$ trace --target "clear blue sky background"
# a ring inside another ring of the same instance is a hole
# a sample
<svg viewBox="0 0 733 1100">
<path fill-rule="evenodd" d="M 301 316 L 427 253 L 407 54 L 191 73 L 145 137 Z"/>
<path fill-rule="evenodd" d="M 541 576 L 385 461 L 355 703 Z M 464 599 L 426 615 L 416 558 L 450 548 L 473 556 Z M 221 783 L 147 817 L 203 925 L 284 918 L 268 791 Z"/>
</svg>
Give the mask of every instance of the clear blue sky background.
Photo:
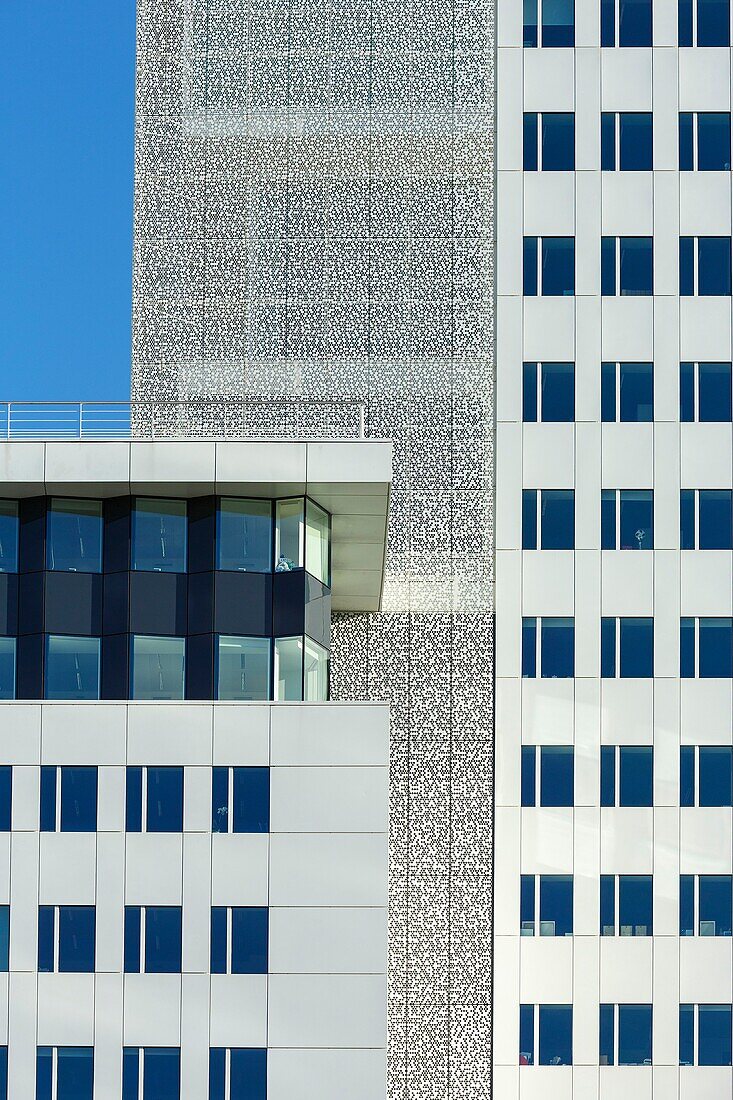
<svg viewBox="0 0 733 1100">
<path fill-rule="evenodd" d="M 0 400 L 126 399 L 129 395 L 135 36 L 135 0 L 0 0 L 0 40 L 3 44 L 0 77 Z"/>
</svg>

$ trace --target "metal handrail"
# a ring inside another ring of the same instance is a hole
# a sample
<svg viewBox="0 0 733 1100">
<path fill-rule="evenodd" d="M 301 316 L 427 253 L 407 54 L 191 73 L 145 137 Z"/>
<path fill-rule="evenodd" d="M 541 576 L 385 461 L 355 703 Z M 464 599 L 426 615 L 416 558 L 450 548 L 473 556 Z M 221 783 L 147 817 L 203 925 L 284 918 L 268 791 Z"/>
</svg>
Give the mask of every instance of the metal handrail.
<svg viewBox="0 0 733 1100">
<path fill-rule="evenodd" d="M 232 398 L 224 397 L 180 401 L 42 402 L 0 402 L 0 440 L 56 440 L 171 439 L 195 436 L 211 438 L 323 438 L 336 437 L 365 439 L 365 403 L 357 398 L 263 397 Z"/>
</svg>

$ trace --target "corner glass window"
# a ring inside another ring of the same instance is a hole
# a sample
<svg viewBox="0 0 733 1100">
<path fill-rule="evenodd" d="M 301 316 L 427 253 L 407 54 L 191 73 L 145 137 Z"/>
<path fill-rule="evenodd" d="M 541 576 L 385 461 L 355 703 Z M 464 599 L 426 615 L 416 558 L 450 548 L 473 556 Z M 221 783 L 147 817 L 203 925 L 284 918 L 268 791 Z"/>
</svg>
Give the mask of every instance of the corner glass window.
<svg viewBox="0 0 733 1100">
<path fill-rule="evenodd" d="M 290 637 L 275 639 L 274 648 L 274 697 L 276 701 L 298 700 L 303 698 L 303 637 Z"/>
<path fill-rule="evenodd" d="M 19 532 L 18 505 L 16 501 L 0 500 L 0 572 L 7 573 L 16 573 L 18 566 L 18 542 Z"/>
<path fill-rule="evenodd" d="M 311 639 L 305 636 L 304 682 L 304 700 L 309 701 L 324 701 L 328 699 L 328 668 L 329 656 L 327 650 Z"/>
<path fill-rule="evenodd" d="M 48 635 L 46 645 L 45 698 L 52 700 L 95 700 L 100 698 L 100 638 Z"/>
<path fill-rule="evenodd" d="M 16 692 L 16 639 L 9 637 L 0 637 L 0 700 L 11 700 L 15 698 Z"/>
<path fill-rule="evenodd" d="M 172 700 L 184 698 L 185 643 L 185 637 L 163 637 L 136 635 L 132 637 L 131 672 L 131 699 L 147 699 Z"/>
<path fill-rule="evenodd" d="M 51 570 L 99 573 L 102 568 L 102 505 L 100 501 L 53 498 L 47 513 L 47 539 L 46 554 L 47 568 Z"/>
<path fill-rule="evenodd" d="M 272 506 L 270 501 L 251 499 L 222 498 L 219 502 L 217 513 L 217 569 L 225 571 L 270 572 L 272 567 Z"/>
<path fill-rule="evenodd" d="M 275 572 L 284 572 L 303 567 L 304 549 L 304 502 L 302 498 L 276 501 L 275 552 Z"/>
<path fill-rule="evenodd" d="M 186 571 L 187 510 L 185 501 L 158 499 L 136 498 L 134 505 L 132 520 L 132 570 L 181 573 Z"/>
<path fill-rule="evenodd" d="M 305 567 L 307 571 L 324 585 L 330 586 L 330 520 L 328 514 L 312 501 L 307 499 L 305 511 Z"/>
<path fill-rule="evenodd" d="M 228 636 L 220 635 L 218 641 L 217 698 L 227 700 L 264 700 L 269 699 L 271 642 L 268 638 Z"/>
</svg>

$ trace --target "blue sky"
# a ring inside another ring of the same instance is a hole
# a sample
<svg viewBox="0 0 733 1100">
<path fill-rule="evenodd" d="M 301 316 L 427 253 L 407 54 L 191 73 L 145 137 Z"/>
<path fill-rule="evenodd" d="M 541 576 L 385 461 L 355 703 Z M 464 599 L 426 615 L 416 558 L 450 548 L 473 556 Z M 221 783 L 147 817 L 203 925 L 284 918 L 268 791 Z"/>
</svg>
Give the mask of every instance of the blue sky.
<svg viewBox="0 0 733 1100">
<path fill-rule="evenodd" d="M 0 40 L 4 44 L 0 83 L 0 400 L 126 399 L 129 395 L 135 34 L 135 0 L 0 0 Z"/>
</svg>

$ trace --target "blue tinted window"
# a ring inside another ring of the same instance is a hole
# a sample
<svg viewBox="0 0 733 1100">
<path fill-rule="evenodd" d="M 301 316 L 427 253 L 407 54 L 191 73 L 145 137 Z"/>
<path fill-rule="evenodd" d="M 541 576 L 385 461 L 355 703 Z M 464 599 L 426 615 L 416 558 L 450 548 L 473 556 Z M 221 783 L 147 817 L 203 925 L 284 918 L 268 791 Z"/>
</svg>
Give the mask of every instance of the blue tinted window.
<svg viewBox="0 0 733 1100">
<path fill-rule="evenodd" d="M 703 806 L 733 806 L 733 749 L 728 746 L 702 746 L 699 750 L 698 805 Z"/>
<path fill-rule="evenodd" d="M 540 935 L 561 936 L 573 935 L 573 876 L 553 875 L 541 875 L 540 880 Z"/>
<path fill-rule="evenodd" d="M 50 973 L 54 971 L 54 947 L 55 911 L 53 906 L 39 906 L 38 915 L 38 972 Z"/>
<path fill-rule="evenodd" d="M 730 937 L 732 932 L 733 896 L 731 875 L 700 875 L 699 880 L 699 935 Z"/>
<path fill-rule="evenodd" d="M 131 832 L 140 832 L 142 828 L 142 766 L 127 766 L 126 771 L 126 831 Z"/>
<path fill-rule="evenodd" d="M 0 908 L 0 972 L 7 972 L 9 968 L 9 905 L 2 905 Z M 0 1097 L 2 1097 L 2 1091 L 0 1088 Z"/>
<path fill-rule="evenodd" d="M 704 678 L 713 677 L 731 677 L 733 673 L 733 639 L 732 622 L 730 618 L 699 618 L 699 676 Z"/>
<path fill-rule="evenodd" d="M 602 490 L 601 495 L 601 549 L 612 550 L 617 549 L 616 528 L 616 490 Z"/>
<path fill-rule="evenodd" d="M 102 506 L 100 501 L 62 499 L 52 499 L 47 514 L 47 569 L 52 570 L 98 573 L 102 570 Z"/>
<path fill-rule="evenodd" d="M 575 148 L 574 113 L 542 113 L 542 170 L 547 171 L 573 171 L 575 167 Z"/>
<path fill-rule="evenodd" d="M 61 770 L 61 831 L 95 832 L 97 828 L 97 797 L 98 771 L 96 767 L 72 767 L 64 766 Z"/>
<path fill-rule="evenodd" d="M 611 1066 L 615 1065 L 614 1036 L 614 1004 L 600 1004 L 599 1009 L 599 1065 L 604 1066 Z"/>
<path fill-rule="evenodd" d="M 572 1065 L 572 1005 L 539 1005 L 539 1065 Z"/>
<path fill-rule="evenodd" d="M 95 700 L 100 698 L 100 638 L 56 635 L 48 635 L 46 647 L 45 698 L 52 700 Z"/>
<path fill-rule="evenodd" d="M 91 906 L 62 906 L 59 910 L 59 960 L 58 967 L 60 972 L 94 972 L 95 966 L 95 908 Z"/>
<path fill-rule="evenodd" d="M 731 1066 L 731 1006 L 723 1004 L 699 1004 L 698 1009 L 698 1066 Z"/>
<path fill-rule="evenodd" d="M 527 807 L 534 807 L 536 803 L 536 747 L 532 745 L 522 745 L 521 750 L 521 805 Z"/>
<path fill-rule="evenodd" d="M 19 532 L 18 505 L 16 501 L 0 500 L 0 572 L 7 573 L 16 573 L 18 566 L 18 538 Z"/>
<path fill-rule="evenodd" d="M 622 47 L 640 47 L 652 45 L 652 0 L 619 0 L 619 36 L 618 45 Z"/>
<path fill-rule="evenodd" d="M 733 549 L 733 495 L 730 490 L 699 490 L 699 549 Z"/>
<path fill-rule="evenodd" d="M 536 677 L 536 618 L 532 617 L 523 617 L 522 622 L 522 677 L 532 677 Z"/>
<path fill-rule="evenodd" d="M 523 116 L 523 167 L 524 171 L 537 171 L 539 167 L 538 160 L 538 114 L 534 112 L 525 112 Z"/>
<path fill-rule="evenodd" d="M 268 908 L 236 907 L 231 911 L 232 929 L 231 969 L 233 974 L 266 974 L 268 969 Z"/>
<path fill-rule="evenodd" d="M 653 490 L 620 490 L 620 549 L 653 549 Z"/>
<path fill-rule="evenodd" d="M 124 914 L 124 967 L 125 973 L 140 973 L 141 926 L 141 908 L 137 906 L 126 906 Z"/>
<path fill-rule="evenodd" d="M 601 239 L 601 296 L 615 296 L 616 292 L 616 238 L 604 235 Z"/>
<path fill-rule="evenodd" d="M 692 936 L 695 930 L 694 925 L 694 875 L 680 875 L 680 921 L 679 932 L 680 936 Z"/>
<path fill-rule="evenodd" d="M 679 246 L 679 292 L 681 296 L 691 296 L 695 294 L 694 281 L 694 238 L 686 236 L 680 237 Z"/>
<path fill-rule="evenodd" d="M 7 1100 L 8 1066 L 8 1056 L 7 1045 L 0 1047 L 0 1100 Z"/>
<path fill-rule="evenodd" d="M 678 45 L 682 47 L 689 47 L 693 45 L 693 0 L 678 0 Z"/>
<path fill-rule="evenodd" d="M 526 47 L 538 47 L 538 23 L 537 0 L 523 0 L 523 45 Z"/>
<path fill-rule="evenodd" d="M 9 637 L 0 637 L 0 700 L 11 700 L 16 698 L 16 639 Z"/>
<path fill-rule="evenodd" d="M 600 884 L 600 936 L 615 936 L 615 875 L 601 875 Z"/>
<path fill-rule="evenodd" d="M 227 908 L 219 906 L 211 909 L 210 970 L 215 974 L 222 974 L 227 972 Z"/>
<path fill-rule="evenodd" d="M 541 674 L 542 678 L 574 677 L 574 620 L 570 618 L 550 618 L 544 617 L 541 622 Z"/>
<path fill-rule="evenodd" d="M 616 362 L 602 362 L 601 367 L 601 422 L 615 422 L 616 418 Z"/>
<path fill-rule="evenodd" d="M 173 572 L 186 572 L 186 501 L 136 498 L 132 518 L 132 569 L 137 570 Z"/>
<path fill-rule="evenodd" d="M 525 489 L 522 493 L 522 549 L 537 550 L 537 490 Z"/>
<path fill-rule="evenodd" d="M 522 935 L 534 935 L 535 915 L 535 879 L 534 875 L 521 875 L 520 894 L 520 927 Z"/>
<path fill-rule="evenodd" d="M 650 1065 L 652 1060 L 652 1006 L 636 1004 L 628 1005 L 619 1004 L 618 1009 L 618 1027 L 619 1031 L 618 1050 L 618 1065 Z"/>
<path fill-rule="evenodd" d="M 653 250 L 651 237 L 620 237 L 620 294 L 626 296 L 653 295 Z"/>
<path fill-rule="evenodd" d="M 652 678 L 654 665 L 653 640 L 653 618 L 630 618 L 622 617 L 619 621 L 620 643 L 620 674 L 622 678 L 637 677 Z"/>
<path fill-rule="evenodd" d="M 144 1085 L 143 1100 L 179 1100 L 180 1090 L 180 1050 L 173 1048 L 144 1048 L 144 1066 L 143 1075 Z"/>
<path fill-rule="evenodd" d="M 729 0 L 697 0 L 697 46 L 702 47 L 726 47 L 730 45 L 730 21 Z"/>
<path fill-rule="evenodd" d="M 536 296 L 538 293 L 538 238 L 525 236 L 523 239 L 523 294 L 526 296 Z"/>
<path fill-rule="evenodd" d="M 93 1092 L 93 1048 L 59 1047 L 57 1051 L 57 1085 L 56 1100 L 92 1100 Z"/>
<path fill-rule="evenodd" d="M 680 677 L 685 678 L 695 677 L 695 619 L 683 616 L 680 620 Z"/>
<path fill-rule="evenodd" d="M 122 1100 L 139 1100 L 139 1052 L 138 1048 L 132 1048 L 128 1047 L 123 1049 L 123 1075 Z"/>
<path fill-rule="evenodd" d="M 619 364 L 620 376 L 620 421 L 625 422 L 651 422 L 653 418 L 653 362 L 623 362 Z"/>
<path fill-rule="evenodd" d="M 575 417 L 575 405 L 574 362 L 543 362 L 541 369 L 541 388 L 542 422 L 572 422 Z"/>
<path fill-rule="evenodd" d="M 619 121 L 620 171 L 633 171 L 652 170 L 653 162 L 652 113 L 620 113 Z"/>
<path fill-rule="evenodd" d="M 694 746 L 686 745 L 680 748 L 680 805 L 690 807 L 695 805 L 695 753 Z"/>
<path fill-rule="evenodd" d="M 616 750 L 615 746 L 601 745 L 601 751 L 600 770 L 601 806 L 607 807 L 615 805 Z"/>
<path fill-rule="evenodd" d="M 234 769 L 233 784 L 233 832 L 268 832 L 270 825 L 270 776 L 269 769 L 265 767 L 238 767 Z"/>
<path fill-rule="evenodd" d="M 547 296 L 566 296 L 575 294 L 575 242 L 573 237 L 542 237 L 542 295 Z"/>
<path fill-rule="evenodd" d="M 730 113 L 698 113 L 698 171 L 726 171 L 731 169 L 731 138 Z"/>
<path fill-rule="evenodd" d="M 184 779 L 182 767 L 147 767 L 147 832 L 181 832 L 183 827 L 183 787 Z"/>
<path fill-rule="evenodd" d="M 653 806 L 653 746 L 622 746 L 619 750 L 619 805 L 630 807 Z"/>
<path fill-rule="evenodd" d="M 616 10 L 616 0 L 601 0 L 601 46 L 606 47 L 611 47 L 615 46 Z"/>
<path fill-rule="evenodd" d="M 653 932 L 653 876 L 631 875 L 620 875 L 619 880 L 619 933 L 623 936 L 651 936 Z"/>
<path fill-rule="evenodd" d="M 695 497 L 695 490 L 681 490 L 680 495 L 680 549 L 695 549 L 696 542 Z"/>
<path fill-rule="evenodd" d="M 229 828 L 229 771 L 228 767 L 213 767 L 212 772 L 212 833 L 227 833 Z"/>
<path fill-rule="evenodd" d="M 679 1009 L 679 1065 L 694 1066 L 694 1004 L 680 1004 Z"/>
<path fill-rule="evenodd" d="M 574 755 L 572 746 L 556 746 L 542 746 L 540 750 L 540 805 L 545 806 L 572 806 L 574 802 L 574 780 L 573 763 Z"/>
<path fill-rule="evenodd" d="M 12 765 L 0 766 L 0 832 L 9 832 L 11 828 L 12 796 Z"/>
<path fill-rule="evenodd" d="M 52 1100 L 52 1077 L 53 1051 L 51 1047 L 37 1047 L 36 1074 L 36 1100 Z"/>
<path fill-rule="evenodd" d="M 615 113 L 604 112 L 601 116 L 601 169 L 607 171 L 614 171 L 616 168 L 616 117 Z"/>
<path fill-rule="evenodd" d="M 537 396 L 537 362 L 525 362 L 523 365 L 523 421 L 532 423 L 537 422 L 538 417 Z"/>
<path fill-rule="evenodd" d="M 226 1100 L 226 1048 L 211 1048 L 209 1054 L 209 1089 L 208 1100 Z"/>
<path fill-rule="evenodd" d="M 271 572 L 273 559 L 272 538 L 272 504 L 268 501 L 243 499 L 221 498 L 217 511 L 217 566 L 218 570 L 261 572 Z"/>
<path fill-rule="evenodd" d="M 520 1008 L 519 1060 L 519 1065 L 533 1065 L 535 1060 L 534 1055 L 534 1005 L 530 1005 L 522 1004 Z"/>
<path fill-rule="evenodd" d="M 727 362 L 699 362 L 698 367 L 698 381 L 699 387 L 698 400 L 699 406 L 698 419 L 702 422 L 730 422 L 732 406 L 731 391 L 731 364 Z"/>
<path fill-rule="evenodd" d="M 693 114 L 689 112 L 680 112 L 679 117 L 679 171 L 692 171 L 694 168 L 694 159 Z"/>
<path fill-rule="evenodd" d="M 541 543 L 542 549 L 573 549 L 575 527 L 574 490 L 542 490 L 541 497 Z"/>
<path fill-rule="evenodd" d="M 131 642 L 131 698 L 136 699 L 144 699 L 179 700 L 184 698 L 185 662 L 186 639 L 182 637 L 133 635 Z"/>
<path fill-rule="evenodd" d="M 232 1049 L 230 1055 L 230 1100 L 266 1100 L 267 1092 L 267 1051 L 263 1049 Z"/>
<path fill-rule="evenodd" d="M 616 619 L 612 617 L 602 617 L 601 622 L 601 678 L 612 678 L 616 676 Z"/>
<path fill-rule="evenodd" d="M 574 43 L 574 0 L 542 0 L 542 47 L 572 47 Z"/>
<path fill-rule="evenodd" d="M 727 237 L 698 237 L 698 295 L 706 296 L 731 295 L 731 239 Z"/>
<path fill-rule="evenodd" d="M 694 364 L 691 362 L 680 362 L 680 418 L 681 422 L 691 422 L 695 420 L 694 409 Z"/>
<path fill-rule="evenodd" d="M 181 907 L 167 906 L 165 907 L 147 907 L 145 911 L 145 969 L 147 973 L 181 973 Z"/>
<path fill-rule="evenodd" d="M 40 831 L 56 831 L 56 798 L 57 770 L 55 766 L 41 766 L 40 789 Z"/>
</svg>

